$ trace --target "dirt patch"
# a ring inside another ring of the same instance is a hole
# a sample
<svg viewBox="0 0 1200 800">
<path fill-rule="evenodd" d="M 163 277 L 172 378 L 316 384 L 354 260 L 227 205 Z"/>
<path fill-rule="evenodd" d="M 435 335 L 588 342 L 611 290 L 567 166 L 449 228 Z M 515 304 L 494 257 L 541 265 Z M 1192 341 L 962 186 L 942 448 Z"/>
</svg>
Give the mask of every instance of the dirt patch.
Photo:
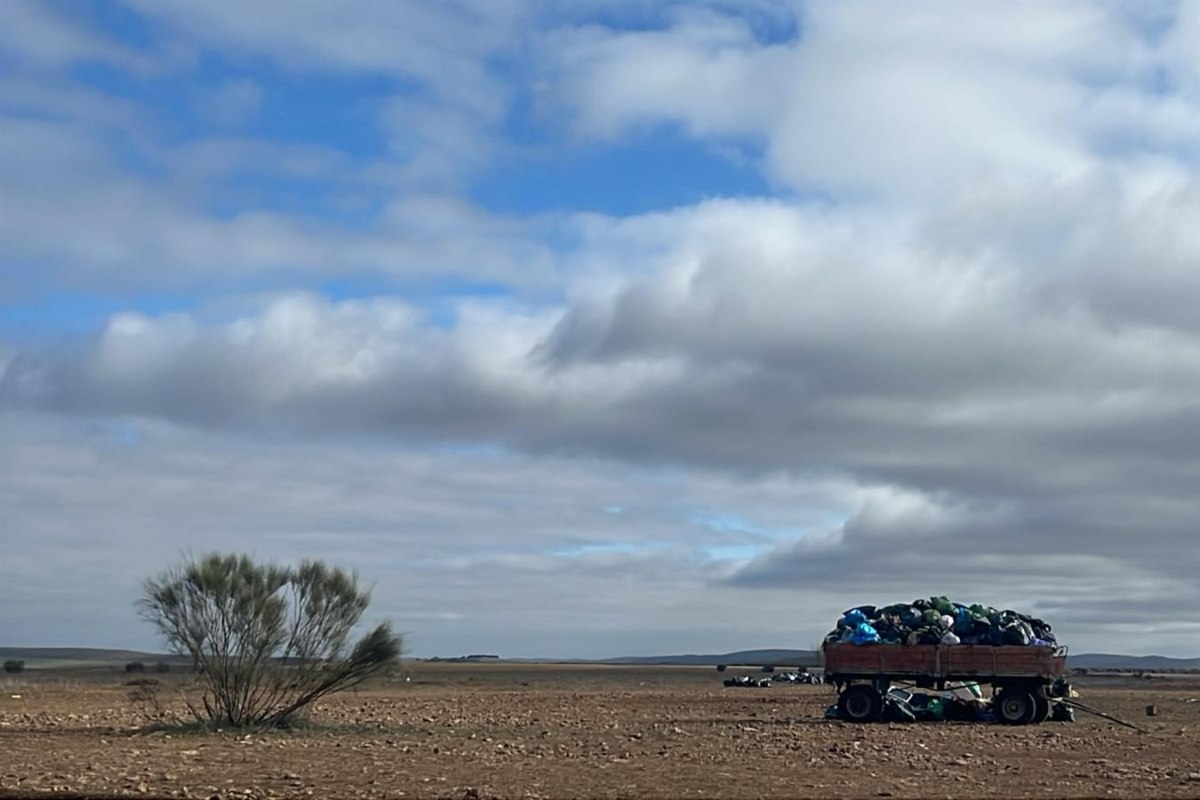
<svg viewBox="0 0 1200 800">
<path fill-rule="evenodd" d="M 359 798 L 828 797 L 993 797 L 1200 796 L 1200 765 L 1194 760 L 1200 740 L 1200 692 L 1192 682 L 1161 682 L 1126 688 L 1081 686 L 1082 700 L 1140 725 L 1144 733 L 1080 715 L 1078 722 L 1016 727 L 959 723 L 860 726 L 823 720 L 824 709 L 835 699 L 830 687 L 778 685 L 768 689 L 724 687 L 716 670 L 693 668 L 416 665 L 405 680 L 333 697 L 315 710 L 308 729 L 263 734 L 144 732 L 140 708 L 119 676 L 87 682 L 34 678 L 0 696 L 0 797 L 46 796 L 81 797 Z M 1157 716 L 1145 717 L 1147 705 L 1157 706 Z"/>
</svg>

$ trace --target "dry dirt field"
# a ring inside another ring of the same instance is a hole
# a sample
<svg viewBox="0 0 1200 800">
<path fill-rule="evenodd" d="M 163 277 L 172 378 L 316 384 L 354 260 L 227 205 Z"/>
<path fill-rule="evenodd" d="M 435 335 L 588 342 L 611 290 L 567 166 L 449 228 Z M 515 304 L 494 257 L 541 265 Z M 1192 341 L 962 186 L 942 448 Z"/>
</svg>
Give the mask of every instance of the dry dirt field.
<svg viewBox="0 0 1200 800">
<path fill-rule="evenodd" d="M 961 723 L 859 726 L 822 720 L 823 710 L 834 698 L 830 687 L 776 685 L 768 689 L 722 688 L 720 675 L 710 668 L 410 664 L 410 678 L 333 697 L 316 709 L 306 730 L 261 734 L 148 732 L 122 675 L 102 674 L 84 678 L 45 674 L 0 681 L 0 798 L 117 796 L 219 798 L 618 798 L 687 797 L 742 798 L 853 797 L 1200 797 L 1200 688 L 1194 677 L 1124 685 L 1079 684 L 1081 700 L 1142 726 L 1143 733 L 1080 714 L 1077 722 L 1015 728 Z M 1148 704 L 1158 705 L 1158 716 L 1145 716 Z"/>
</svg>

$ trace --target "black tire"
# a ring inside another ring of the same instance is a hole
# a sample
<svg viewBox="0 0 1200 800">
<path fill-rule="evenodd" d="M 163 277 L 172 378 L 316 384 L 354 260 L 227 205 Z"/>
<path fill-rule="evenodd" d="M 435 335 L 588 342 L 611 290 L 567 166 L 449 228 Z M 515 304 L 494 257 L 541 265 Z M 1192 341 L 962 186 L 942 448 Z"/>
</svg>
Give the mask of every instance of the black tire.
<svg viewBox="0 0 1200 800">
<path fill-rule="evenodd" d="M 874 687 L 864 684 L 856 684 L 850 686 L 840 694 L 838 702 L 838 711 L 841 719 L 850 722 L 861 723 L 878 722 L 882 717 L 884 704 L 882 696 Z"/>
<path fill-rule="evenodd" d="M 1035 718 L 1037 711 L 1036 699 L 1033 693 L 1025 689 L 1013 688 L 1001 689 L 993 701 L 993 710 L 998 721 L 1004 724 L 1013 725 L 1023 725 L 1030 724 Z"/>
<path fill-rule="evenodd" d="M 1034 694 L 1035 706 L 1035 713 L 1032 724 L 1041 724 L 1049 719 L 1051 711 L 1049 699 L 1040 694 Z"/>
</svg>

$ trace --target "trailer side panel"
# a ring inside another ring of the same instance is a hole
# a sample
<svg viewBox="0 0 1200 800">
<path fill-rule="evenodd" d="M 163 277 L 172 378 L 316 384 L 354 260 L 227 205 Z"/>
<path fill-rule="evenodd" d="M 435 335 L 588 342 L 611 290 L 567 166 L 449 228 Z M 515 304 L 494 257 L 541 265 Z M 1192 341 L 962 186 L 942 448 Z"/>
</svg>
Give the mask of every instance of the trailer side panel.
<svg viewBox="0 0 1200 800">
<path fill-rule="evenodd" d="M 872 678 L 993 681 L 997 679 L 1050 681 L 1062 675 L 1065 669 L 1065 654 L 1060 648 L 1035 646 L 938 645 L 920 645 L 827 643 L 824 647 L 826 674 L 833 679 L 868 679 Z"/>
</svg>

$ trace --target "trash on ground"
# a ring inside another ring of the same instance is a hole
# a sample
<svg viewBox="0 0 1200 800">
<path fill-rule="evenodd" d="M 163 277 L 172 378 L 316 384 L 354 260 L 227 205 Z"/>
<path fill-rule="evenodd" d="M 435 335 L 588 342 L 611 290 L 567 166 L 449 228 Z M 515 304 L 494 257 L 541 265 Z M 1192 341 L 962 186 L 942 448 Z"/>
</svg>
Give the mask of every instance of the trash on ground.
<svg viewBox="0 0 1200 800">
<path fill-rule="evenodd" d="M 743 675 L 726 678 L 723 682 L 724 687 L 740 687 L 763 688 L 769 688 L 772 684 L 771 678 L 757 678 Z"/>
<path fill-rule="evenodd" d="M 803 672 L 799 673 L 793 672 L 783 672 L 781 673 L 776 673 L 772 676 L 772 680 L 776 682 L 790 683 L 812 685 L 818 685 L 824 682 L 821 675 L 814 673 Z"/>
<path fill-rule="evenodd" d="M 994 723 L 998 721 L 992 709 L 992 699 L 985 696 L 977 683 L 967 682 L 941 692 L 911 691 L 897 687 L 891 688 L 884 696 L 882 721 L 899 723 L 910 722 L 969 722 Z M 1075 722 L 1074 708 L 1061 701 L 1052 702 L 1049 720 L 1057 722 Z M 829 720 L 842 720 L 837 703 L 827 707 L 825 718 Z"/>
</svg>

